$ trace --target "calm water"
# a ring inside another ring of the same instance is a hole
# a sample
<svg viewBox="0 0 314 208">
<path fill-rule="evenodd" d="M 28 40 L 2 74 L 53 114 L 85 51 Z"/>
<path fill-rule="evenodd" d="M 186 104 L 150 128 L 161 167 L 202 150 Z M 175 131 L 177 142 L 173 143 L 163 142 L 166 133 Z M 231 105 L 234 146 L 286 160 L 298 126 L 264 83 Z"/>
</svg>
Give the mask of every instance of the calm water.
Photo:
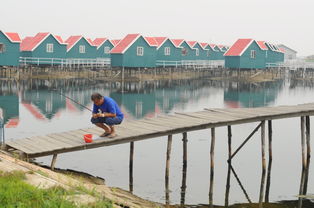
<svg viewBox="0 0 314 208">
<path fill-rule="evenodd" d="M 51 90 L 60 89 L 66 95 L 91 108 L 90 96 L 92 92 L 99 92 L 116 100 L 129 120 L 147 117 L 154 117 L 160 114 L 172 114 L 176 112 L 191 112 L 201 110 L 205 108 L 229 108 L 291 105 L 310 102 L 314 102 L 314 84 L 287 80 L 270 83 L 250 84 L 202 80 L 126 83 L 122 91 L 120 83 L 98 83 L 91 80 L 34 80 L 21 83 L 0 81 L 0 109 L 4 122 L 5 139 L 7 140 L 83 128 L 93 126 L 89 123 L 91 113 Z M 301 171 L 300 124 L 299 118 L 273 121 L 273 162 L 270 195 L 270 201 L 289 200 L 294 200 L 299 191 Z M 128 190 L 129 186 L 128 181 L 129 144 L 115 146 L 62 154 L 58 158 L 56 167 L 81 171 L 104 178 L 109 186 L 115 186 Z M 135 143 L 134 168 L 134 193 L 146 199 L 165 203 L 165 196 L 164 179 L 167 138 L 161 137 Z M 210 129 L 188 133 L 188 153 L 187 184 L 185 199 L 186 204 L 207 204 L 209 187 L 209 165 Z M 252 201 L 258 201 L 261 175 L 261 164 L 260 135 L 256 134 L 239 153 L 233 160 L 233 165 L 247 192 Z M 215 204 L 224 204 L 227 169 L 227 128 L 216 128 L 215 175 L 214 200 Z M 182 175 L 182 135 L 174 135 L 171 157 L 170 178 L 170 204 L 180 204 Z M 233 126 L 233 148 L 238 147 L 257 125 L 257 123 Z M 230 203 L 247 202 L 245 196 L 233 176 L 231 178 Z M 309 177 L 308 193 L 314 193 L 314 181 Z M 50 165 L 51 157 L 43 157 L 36 160 L 45 164 Z M 310 176 L 313 172 L 313 164 L 310 169 Z"/>
</svg>

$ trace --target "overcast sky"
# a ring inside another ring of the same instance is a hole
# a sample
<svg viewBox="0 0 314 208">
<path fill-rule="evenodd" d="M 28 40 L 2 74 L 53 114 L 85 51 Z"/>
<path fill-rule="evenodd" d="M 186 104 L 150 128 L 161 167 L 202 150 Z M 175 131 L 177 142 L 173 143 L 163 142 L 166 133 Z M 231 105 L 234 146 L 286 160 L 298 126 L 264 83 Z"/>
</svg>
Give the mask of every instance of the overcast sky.
<svg viewBox="0 0 314 208">
<path fill-rule="evenodd" d="M 298 51 L 300 56 L 314 54 L 314 0 L 201 0 L 81 0 L 1 0 L 0 29 L 6 32 L 18 32 L 22 38 L 34 35 L 38 32 L 50 32 L 61 35 L 65 39 L 72 35 L 83 35 L 90 38 L 105 37 L 112 39 L 121 39 L 128 33 L 140 33 L 147 36 L 166 36 L 172 38 L 180 38 L 220 44 L 232 45 L 239 38 L 253 38 L 257 40 L 264 40 L 276 43 L 282 43 Z"/>
</svg>

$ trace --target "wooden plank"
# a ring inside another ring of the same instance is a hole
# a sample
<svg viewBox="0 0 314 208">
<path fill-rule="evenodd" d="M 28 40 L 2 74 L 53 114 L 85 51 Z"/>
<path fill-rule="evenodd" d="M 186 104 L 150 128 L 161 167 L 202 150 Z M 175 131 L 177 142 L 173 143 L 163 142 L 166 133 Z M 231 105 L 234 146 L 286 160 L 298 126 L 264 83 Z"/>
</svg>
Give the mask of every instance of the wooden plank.
<svg viewBox="0 0 314 208">
<path fill-rule="evenodd" d="M 47 150 L 45 149 L 49 150 L 45 147 L 41 147 L 36 143 L 34 143 L 28 140 L 28 138 L 23 138 L 25 139 L 19 139 L 15 141 L 17 143 L 31 150 L 33 151 L 31 152 L 40 152 L 42 150 Z"/>
<path fill-rule="evenodd" d="M 13 141 L 6 141 L 6 145 L 13 148 L 17 150 L 19 150 L 23 152 L 29 154 L 27 153 L 32 153 L 33 151 L 34 150 L 28 147 L 28 146 L 26 147 L 19 143 L 17 143 Z"/>
<path fill-rule="evenodd" d="M 70 135 L 66 133 L 58 133 L 54 134 L 50 134 L 46 136 L 54 138 L 58 139 L 57 138 L 61 139 L 65 142 L 69 144 L 78 145 L 80 145 L 82 142 L 83 141 L 74 136 Z"/>
<path fill-rule="evenodd" d="M 36 137 L 32 137 L 23 139 L 24 142 L 27 142 L 37 147 L 37 149 L 38 147 L 37 152 L 45 151 L 48 151 L 54 149 L 58 149 L 61 147 L 56 144 L 48 142 L 42 139 L 39 138 L 41 137 L 34 136 Z"/>
</svg>

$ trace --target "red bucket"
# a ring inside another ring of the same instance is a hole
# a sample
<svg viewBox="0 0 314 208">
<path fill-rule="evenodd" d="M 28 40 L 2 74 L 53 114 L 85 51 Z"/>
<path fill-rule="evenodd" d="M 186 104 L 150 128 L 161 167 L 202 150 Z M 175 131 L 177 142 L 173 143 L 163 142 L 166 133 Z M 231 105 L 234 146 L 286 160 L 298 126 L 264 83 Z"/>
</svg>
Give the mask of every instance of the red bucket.
<svg viewBox="0 0 314 208">
<path fill-rule="evenodd" d="M 85 142 L 87 143 L 91 143 L 93 141 L 92 137 L 94 136 L 91 134 L 85 134 L 84 137 Z"/>
</svg>

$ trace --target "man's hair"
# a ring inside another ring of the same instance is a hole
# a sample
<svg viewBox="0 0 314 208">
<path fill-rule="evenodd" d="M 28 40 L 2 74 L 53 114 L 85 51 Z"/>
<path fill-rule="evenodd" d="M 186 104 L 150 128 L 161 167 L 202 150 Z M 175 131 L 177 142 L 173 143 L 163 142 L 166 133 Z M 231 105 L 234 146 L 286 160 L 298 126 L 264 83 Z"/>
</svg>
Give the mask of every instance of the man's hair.
<svg viewBox="0 0 314 208">
<path fill-rule="evenodd" d="M 101 94 L 97 93 L 93 93 L 91 96 L 91 100 L 93 101 L 102 99 L 103 97 Z"/>
</svg>

